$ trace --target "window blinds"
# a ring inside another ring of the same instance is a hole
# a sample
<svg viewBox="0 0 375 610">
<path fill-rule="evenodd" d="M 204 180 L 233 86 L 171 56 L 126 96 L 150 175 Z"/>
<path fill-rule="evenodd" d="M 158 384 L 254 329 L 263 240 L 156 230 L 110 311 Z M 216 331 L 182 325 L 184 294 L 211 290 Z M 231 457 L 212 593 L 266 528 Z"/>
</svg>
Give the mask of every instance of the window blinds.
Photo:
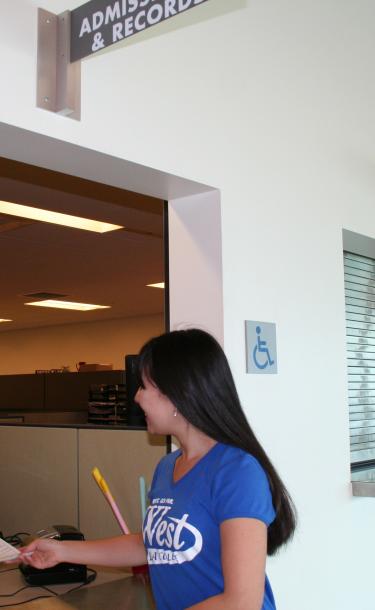
<svg viewBox="0 0 375 610">
<path fill-rule="evenodd" d="M 375 459 L 375 260 L 348 252 L 344 252 L 345 292 L 348 376 L 349 388 L 350 434 L 351 461 L 353 465 Z"/>
</svg>

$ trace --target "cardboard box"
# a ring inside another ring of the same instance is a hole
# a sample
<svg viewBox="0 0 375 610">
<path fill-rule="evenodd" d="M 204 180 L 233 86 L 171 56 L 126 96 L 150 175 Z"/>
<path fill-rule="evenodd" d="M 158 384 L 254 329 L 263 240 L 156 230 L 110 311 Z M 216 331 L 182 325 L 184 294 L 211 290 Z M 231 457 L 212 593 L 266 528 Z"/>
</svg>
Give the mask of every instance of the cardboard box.
<svg viewBox="0 0 375 610">
<path fill-rule="evenodd" d="M 92 364 L 85 363 L 80 365 L 79 368 L 78 372 L 89 372 L 102 371 L 113 370 L 113 364 L 92 363 Z"/>
</svg>

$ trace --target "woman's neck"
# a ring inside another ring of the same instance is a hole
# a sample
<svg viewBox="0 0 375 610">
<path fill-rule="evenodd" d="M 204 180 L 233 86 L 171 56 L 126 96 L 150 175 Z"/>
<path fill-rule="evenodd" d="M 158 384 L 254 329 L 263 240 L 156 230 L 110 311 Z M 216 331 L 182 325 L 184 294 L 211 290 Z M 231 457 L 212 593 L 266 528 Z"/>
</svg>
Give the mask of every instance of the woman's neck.
<svg viewBox="0 0 375 610">
<path fill-rule="evenodd" d="M 177 439 L 179 442 L 182 453 L 181 458 L 183 462 L 195 461 L 199 459 L 209 451 L 216 443 L 216 441 L 207 435 L 189 425 L 184 434 L 179 435 Z"/>
<path fill-rule="evenodd" d="M 210 450 L 216 443 L 215 440 L 195 429 L 182 437 L 176 437 L 179 441 L 182 453 L 177 459 L 174 464 L 173 479 L 175 484 L 194 467 Z"/>
</svg>

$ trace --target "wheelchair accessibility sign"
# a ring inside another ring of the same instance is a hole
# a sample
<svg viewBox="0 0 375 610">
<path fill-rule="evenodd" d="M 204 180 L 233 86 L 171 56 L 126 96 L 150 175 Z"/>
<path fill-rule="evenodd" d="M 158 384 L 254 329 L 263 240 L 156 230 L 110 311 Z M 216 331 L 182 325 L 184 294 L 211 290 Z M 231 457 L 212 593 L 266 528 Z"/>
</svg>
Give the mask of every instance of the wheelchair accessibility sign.
<svg viewBox="0 0 375 610">
<path fill-rule="evenodd" d="M 246 346 L 246 355 L 247 363 L 246 372 L 256 374 L 276 374 L 277 372 L 276 328 L 276 324 L 267 322 L 260 322 L 245 320 Z"/>
</svg>

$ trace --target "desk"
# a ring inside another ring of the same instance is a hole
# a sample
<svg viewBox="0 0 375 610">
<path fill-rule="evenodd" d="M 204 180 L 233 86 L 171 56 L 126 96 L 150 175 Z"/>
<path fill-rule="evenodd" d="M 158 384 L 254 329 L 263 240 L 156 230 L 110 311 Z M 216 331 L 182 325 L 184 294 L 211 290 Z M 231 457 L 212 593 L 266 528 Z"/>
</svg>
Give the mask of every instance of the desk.
<svg viewBox="0 0 375 610">
<path fill-rule="evenodd" d="M 48 597 L 24 603 L 20 606 L 16 604 L 40 595 L 48 595 L 48 592 L 39 587 L 31 587 L 19 593 L 15 597 L 0 598 L 0 608 L 6 604 L 15 604 L 6 606 L 8 610 L 152 610 L 156 610 L 149 583 L 145 583 L 138 577 L 134 577 L 122 570 L 98 568 L 97 578 L 92 583 L 74 591 L 66 592 L 78 586 L 79 583 L 49 586 L 50 589 L 57 593 L 58 597 Z M 22 587 L 25 583 L 18 569 L 6 572 L 12 565 L 1 564 L 0 573 L 0 591 L 2 595 L 12 593 Z"/>
</svg>

